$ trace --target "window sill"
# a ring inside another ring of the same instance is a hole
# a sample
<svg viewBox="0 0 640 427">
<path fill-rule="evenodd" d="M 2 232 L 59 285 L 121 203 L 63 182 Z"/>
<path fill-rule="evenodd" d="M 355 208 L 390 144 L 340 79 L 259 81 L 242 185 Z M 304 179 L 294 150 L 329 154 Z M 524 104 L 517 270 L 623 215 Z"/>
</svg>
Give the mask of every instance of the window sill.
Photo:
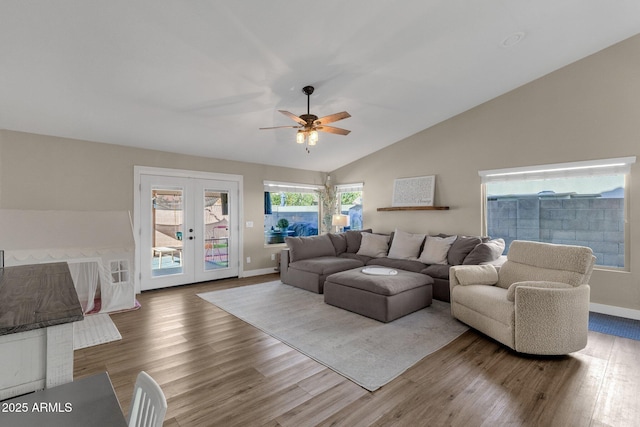
<svg viewBox="0 0 640 427">
<path fill-rule="evenodd" d="M 600 271 L 610 273 L 625 273 L 630 274 L 630 270 L 628 268 L 624 267 L 604 266 L 597 265 L 595 266 L 594 267 L 594 271 Z"/>
<path fill-rule="evenodd" d="M 264 244 L 264 248 L 287 248 L 287 247 L 286 243 L 276 243 L 272 244 Z"/>
</svg>

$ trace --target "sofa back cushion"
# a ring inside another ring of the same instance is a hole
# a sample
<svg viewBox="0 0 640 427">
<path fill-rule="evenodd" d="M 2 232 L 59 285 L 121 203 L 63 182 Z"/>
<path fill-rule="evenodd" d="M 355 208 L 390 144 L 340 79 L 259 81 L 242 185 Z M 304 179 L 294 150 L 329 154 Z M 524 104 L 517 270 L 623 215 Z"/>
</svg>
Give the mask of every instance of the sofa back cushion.
<svg viewBox="0 0 640 427">
<path fill-rule="evenodd" d="M 365 230 L 350 230 L 344 233 L 347 243 L 347 247 L 346 252 L 355 254 L 359 251 L 361 243 L 362 237 L 362 232 L 372 233 L 372 229 L 367 229 Z"/>
<path fill-rule="evenodd" d="M 447 257 L 449 265 L 461 265 L 465 259 L 471 252 L 476 246 L 482 243 L 482 239 L 480 237 L 470 236 L 458 236 L 451 246 L 448 253 Z"/>
<path fill-rule="evenodd" d="M 347 241 L 345 233 L 329 233 L 328 235 L 336 251 L 336 255 L 339 256 L 347 251 Z"/>
<path fill-rule="evenodd" d="M 502 254 L 505 248 L 505 241 L 500 238 L 487 241 L 476 245 L 470 253 L 464 258 L 463 265 L 476 265 L 491 262 L 497 260 Z"/>
<path fill-rule="evenodd" d="M 290 251 L 289 255 L 291 262 L 312 258 L 326 256 L 336 256 L 336 251 L 329 236 L 325 234 L 326 235 L 298 237 L 288 237 L 284 239 Z"/>
<path fill-rule="evenodd" d="M 594 265 L 595 259 L 590 248 L 578 246 L 562 245 L 534 242 L 514 241 L 510 246 L 506 262 L 500 267 L 498 286 L 508 289 L 511 284 L 522 281 L 545 281 L 565 283 L 575 287 L 588 282 Z"/>
</svg>

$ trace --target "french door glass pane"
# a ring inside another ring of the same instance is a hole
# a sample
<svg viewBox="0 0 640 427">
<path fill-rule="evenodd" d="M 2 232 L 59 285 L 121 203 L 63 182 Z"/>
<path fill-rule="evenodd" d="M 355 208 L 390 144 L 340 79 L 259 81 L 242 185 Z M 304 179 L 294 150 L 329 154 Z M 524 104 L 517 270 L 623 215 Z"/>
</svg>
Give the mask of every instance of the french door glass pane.
<svg viewBox="0 0 640 427">
<path fill-rule="evenodd" d="M 182 257 L 184 228 L 183 190 L 179 188 L 152 188 L 152 222 L 153 226 L 152 241 L 152 277 L 183 273 L 183 261 Z"/>
<path fill-rule="evenodd" d="M 229 265 L 228 251 L 229 247 L 229 196 L 228 192 L 224 192 L 212 190 L 204 190 L 204 211 L 203 215 L 205 235 L 204 244 L 204 268 L 206 271 L 216 269 L 227 268 Z"/>
</svg>

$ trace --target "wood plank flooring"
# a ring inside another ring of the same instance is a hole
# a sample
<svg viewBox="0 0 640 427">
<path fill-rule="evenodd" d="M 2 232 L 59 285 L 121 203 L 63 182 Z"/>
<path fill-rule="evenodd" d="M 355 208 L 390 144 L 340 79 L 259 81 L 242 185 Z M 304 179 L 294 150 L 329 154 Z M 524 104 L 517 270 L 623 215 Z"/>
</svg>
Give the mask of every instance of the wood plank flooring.
<svg viewBox="0 0 640 427">
<path fill-rule="evenodd" d="M 110 315 L 122 335 L 123 340 L 75 351 L 75 378 L 108 370 L 124 413 L 128 412 L 135 376 L 144 369 L 161 385 L 168 401 L 168 410 L 164 425 L 171 426 L 506 426 L 639 426 L 640 419 L 640 342 L 591 332 L 588 347 L 582 351 L 561 357 L 522 357 L 473 330 L 467 332 L 446 347 L 428 356 L 389 384 L 371 393 L 253 327 L 197 297 L 197 293 L 275 280 L 277 275 L 232 279 L 147 292 L 138 295 L 142 309 Z"/>
</svg>

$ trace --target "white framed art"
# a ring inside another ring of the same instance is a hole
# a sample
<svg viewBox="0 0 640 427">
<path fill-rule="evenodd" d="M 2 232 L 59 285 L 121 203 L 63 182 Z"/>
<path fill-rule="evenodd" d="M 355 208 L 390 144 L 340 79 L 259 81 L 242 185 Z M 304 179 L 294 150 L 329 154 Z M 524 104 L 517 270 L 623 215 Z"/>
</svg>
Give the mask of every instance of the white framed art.
<svg viewBox="0 0 640 427">
<path fill-rule="evenodd" d="M 392 207 L 415 206 L 433 206 L 434 202 L 435 179 L 435 175 L 427 176 L 404 178 L 395 179 L 394 183 L 392 203 Z"/>
</svg>

